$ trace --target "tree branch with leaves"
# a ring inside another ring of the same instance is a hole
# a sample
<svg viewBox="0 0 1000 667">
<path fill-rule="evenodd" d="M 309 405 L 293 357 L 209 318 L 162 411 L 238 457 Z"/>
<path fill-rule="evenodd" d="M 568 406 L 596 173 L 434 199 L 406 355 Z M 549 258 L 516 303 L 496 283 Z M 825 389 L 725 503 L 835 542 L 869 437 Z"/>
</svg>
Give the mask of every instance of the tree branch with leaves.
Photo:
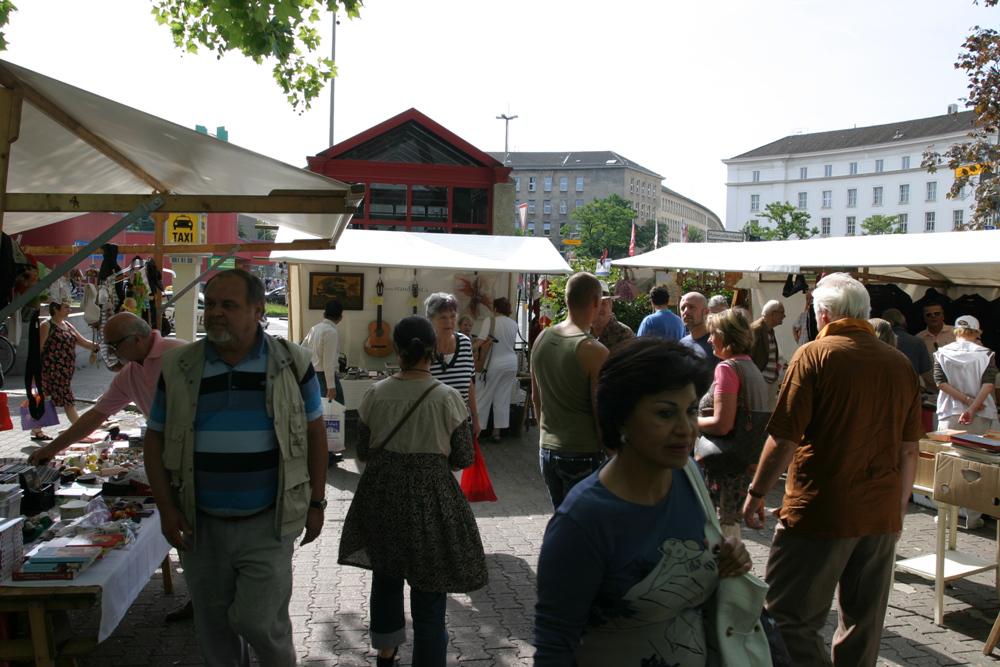
<svg viewBox="0 0 1000 667">
<path fill-rule="evenodd" d="M 794 237 L 800 239 L 808 239 L 820 232 L 816 227 L 809 228 L 810 216 L 808 212 L 799 209 L 788 202 L 771 202 L 765 206 L 765 210 L 759 214 L 757 219 L 750 220 L 744 226 L 743 230 L 751 240 L 787 240 Z M 761 224 L 761 220 L 774 226 L 766 226 Z"/>
</svg>

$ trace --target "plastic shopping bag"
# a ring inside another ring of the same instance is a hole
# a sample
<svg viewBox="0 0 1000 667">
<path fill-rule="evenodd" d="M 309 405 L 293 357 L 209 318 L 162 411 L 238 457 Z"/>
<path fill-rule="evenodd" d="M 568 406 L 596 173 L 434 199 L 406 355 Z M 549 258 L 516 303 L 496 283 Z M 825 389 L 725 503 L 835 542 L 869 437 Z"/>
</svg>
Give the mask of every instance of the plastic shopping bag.
<svg viewBox="0 0 1000 667">
<path fill-rule="evenodd" d="M 12 421 L 10 417 L 8 403 L 8 398 L 6 392 L 0 392 L 0 431 L 13 429 Z"/>
<path fill-rule="evenodd" d="M 331 400 L 324 400 L 323 407 L 323 418 L 326 431 L 328 450 L 331 453 L 337 453 L 345 450 L 345 406 L 337 401 Z"/>
<path fill-rule="evenodd" d="M 474 463 L 463 470 L 460 485 L 463 492 L 469 502 L 493 502 L 497 500 L 478 441 L 478 435 L 473 439 L 474 453 Z"/>
</svg>

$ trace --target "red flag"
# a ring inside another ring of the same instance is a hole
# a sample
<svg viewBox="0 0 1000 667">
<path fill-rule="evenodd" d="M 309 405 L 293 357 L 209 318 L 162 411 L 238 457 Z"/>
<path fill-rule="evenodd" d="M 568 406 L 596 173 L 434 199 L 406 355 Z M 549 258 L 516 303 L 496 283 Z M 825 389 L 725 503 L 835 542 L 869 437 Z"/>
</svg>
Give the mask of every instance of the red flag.
<svg viewBox="0 0 1000 667">
<path fill-rule="evenodd" d="M 632 224 L 631 237 L 628 254 L 630 257 L 635 255 L 636 247 L 636 229 L 634 221 Z"/>
</svg>

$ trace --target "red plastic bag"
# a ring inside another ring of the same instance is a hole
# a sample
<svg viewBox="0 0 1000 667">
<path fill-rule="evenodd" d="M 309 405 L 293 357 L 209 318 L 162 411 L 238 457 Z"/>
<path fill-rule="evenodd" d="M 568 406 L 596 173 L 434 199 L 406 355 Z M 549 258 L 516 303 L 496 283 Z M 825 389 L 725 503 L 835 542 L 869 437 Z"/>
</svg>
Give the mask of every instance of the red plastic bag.
<svg viewBox="0 0 1000 667">
<path fill-rule="evenodd" d="M 478 441 L 478 435 L 473 438 L 474 454 L 474 463 L 463 471 L 460 486 L 469 502 L 493 502 L 497 500 Z"/>
<path fill-rule="evenodd" d="M 7 394 L 4 392 L 0 392 L 0 431 L 9 430 L 13 429 L 13 426 L 9 411 Z"/>
</svg>

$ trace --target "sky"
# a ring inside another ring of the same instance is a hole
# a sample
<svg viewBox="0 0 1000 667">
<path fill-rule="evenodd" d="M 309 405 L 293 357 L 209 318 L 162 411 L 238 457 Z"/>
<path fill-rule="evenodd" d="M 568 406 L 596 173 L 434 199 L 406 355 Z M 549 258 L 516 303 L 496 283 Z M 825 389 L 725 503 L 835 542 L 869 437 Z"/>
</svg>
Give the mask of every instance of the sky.
<svg viewBox="0 0 1000 667">
<path fill-rule="evenodd" d="M 510 124 L 510 151 L 612 150 L 664 177 L 664 184 L 725 216 L 725 170 L 722 160 L 791 134 L 864 126 L 939 115 L 965 95 L 967 80 L 953 65 L 971 26 L 1000 24 L 1000 9 L 986 9 L 967 0 L 794 0 L 687 2 L 672 0 L 508 0 L 499 3 L 480 0 L 368 0 L 357 20 L 341 16 L 336 35 L 335 141 L 342 141 L 413 106 L 484 151 L 503 151 L 504 125 L 497 114 L 518 115 Z M 330 89 L 305 113 L 294 112 L 271 77 L 271 65 L 257 65 L 239 55 L 183 54 L 174 47 L 168 29 L 155 23 L 149 0 L 21 0 L 5 32 L 10 47 L 0 58 L 186 126 L 225 126 L 233 143 L 297 166 L 329 146 Z M 331 20 L 325 18 L 322 54 L 330 51 Z"/>
</svg>

